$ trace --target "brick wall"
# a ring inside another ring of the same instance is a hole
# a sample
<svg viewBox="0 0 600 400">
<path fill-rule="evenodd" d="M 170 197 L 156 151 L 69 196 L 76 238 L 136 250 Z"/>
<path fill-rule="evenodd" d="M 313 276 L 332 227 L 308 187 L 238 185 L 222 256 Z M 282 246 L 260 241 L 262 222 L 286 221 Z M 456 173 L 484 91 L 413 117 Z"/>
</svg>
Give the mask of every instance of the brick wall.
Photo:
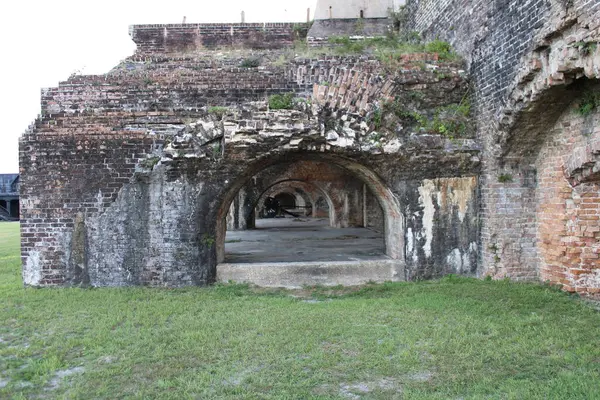
<svg viewBox="0 0 600 400">
<path fill-rule="evenodd" d="M 400 61 L 398 69 L 390 71 L 372 57 L 328 57 L 320 59 L 285 59 L 285 63 L 273 63 L 288 52 L 237 49 L 215 52 L 207 50 L 181 54 L 167 42 L 156 42 L 148 35 L 147 46 L 103 76 L 75 76 L 42 93 L 42 115 L 20 141 L 20 156 L 23 190 L 23 273 L 25 285 L 78 285 L 115 286 L 132 285 L 175 286 L 210 283 L 214 276 L 219 253 L 219 221 L 224 219 L 237 190 L 266 167 L 307 158 L 341 165 L 360 181 L 349 200 L 359 207 L 364 183 L 377 198 L 385 221 L 390 255 L 401 260 L 404 252 L 402 212 L 394 197 L 419 204 L 418 190 L 424 179 L 476 176 L 480 163 L 478 146 L 468 138 L 451 140 L 440 135 L 419 132 L 415 125 L 406 130 L 373 132 L 372 113 L 379 101 L 420 91 L 424 100 L 414 106 L 426 112 L 461 99 L 468 84 L 459 66 L 427 60 L 430 69 L 419 68 L 415 60 Z M 454 227 L 460 210 L 450 203 L 435 212 L 444 216 L 429 229 L 440 244 L 431 255 L 419 250 L 427 242 L 419 236 L 413 244 L 416 260 L 428 258 L 427 277 L 449 272 L 445 266 L 449 253 L 473 254 L 470 244 L 477 235 L 477 226 L 466 225 L 463 234 Z M 300 102 L 295 110 L 269 111 L 265 101 L 270 94 L 292 91 L 308 98 L 317 83 L 316 96 L 312 103 Z M 262 59 L 259 68 L 242 68 L 241 63 L 250 56 Z M 186 50 L 191 38 L 184 35 L 176 41 Z M 210 112 L 211 106 L 226 106 L 218 112 Z M 421 206 L 415 205 L 411 214 L 422 213 Z M 404 275 L 419 279 L 419 270 Z M 477 213 L 470 205 L 469 222 Z M 337 121 L 333 127 L 326 118 L 326 114 Z M 419 215 L 412 227 L 420 229 Z M 332 192 L 338 189 L 330 182 Z M 158 32 L 155 26 L 147 31 Z"/>
<path fill-rule="evenodd" d="M 481 273 L 501 277 L 508 276 L 514 279 L 548 279 L 565 284 L 564 273 L 547 274 L 548 268 L 555 272 L 559 267 L 558 256 L 547 260 L 544 244 L 549 238 L 540 239 L 539 227 L 543 218 L 546 224 L 560 224 L 570 215 L 564 205 L 540 203 L 538 188 L 543 188 L 552 168 L 535 163 L 546 140 L 552 140 L 552 146 L 560 157 L 554 159 L 555 180 L 567 161 L 564 156 L 570 151 L 569 140 L 555 141 L 549 133 L 556 122 L 582 90 L 581 77 L 597 78 L 597 58 L 582 55 L 575 43 L 597 42 L 599 36 L 600 0 L 552 1 L 530 0 L 523 1 L 503 0 L 490 1 L 470 0 L 455 0 L 439 1 L 415 0 L 407 2 L 411 27 L 430 39 L 437 37 L 450 42 L 467 61 L 473 85 L 473 100 L 476 112 L 478 137 L 483 147 L 483 169 L 481 179 L 482 216 L 481 251 Z M 542 206 L 557 212 L 548 218 L 538 212 Z M 550 246 L 552 253 L 562 248 Z"/>
<path fill-rule="evenodd" d="M 542 280 L 565 285 L 565 290 L 595 294 L 600 293 L 600 178 L 591 171 L 597 171 L 596 156 L 600 150 L 600 111 L 584 117 L 577 113 L 575 104 L 565 111 L 550 133 L 548 139 L 540 150 L 536 165 L 538 173 L 537 204 L 538 236 L 541 257 L 540 276 Z"/>
<path fill-rule="evenodd" d="M 244 24 L 200 24 L 134 25 L 130 27 L 130 35 L 137 46 L 137 54 L 155 54 L 182 53 L 196 50 L 223 47 L 235 47 L 259 49 L 289 47 L 297 38 L 305 24 L 283 23 L 246 23 Z"/>
<path fill-rule="evenodd" d="M 39 275 L 35 278 L 41 285 L 62 284 L 69 280 L 65 266 L 70 264 L 72 235 L 77 214 L 95 215 L 101 212 L 115 200 L 121 187 L 130 180 L 140 159 L 152 151 L 157 142 L 156 138 L 133 134 L 100 132 L 95 135 L 80 136 L 44 131 L 36 134 L 28 133 L 21 138 L 20 167 L 22 172 L 21 207 L 21 233 L 22 238 L 21 251 L 24 256 L 26 284 L 32 272 Z"/>
<path fill-rule="evenodd" d="M 479 111 L 486 114 L 484 118 L 489 118 L 502 105 L 508 89 L 516 76 L 522 56 L 533 49 L 536 34 L 549 19 L 551 8 L 547 0 L 445 0 L 441 1 L 429 0 L 408 1 L 407 6 L 411 14 L 411 28 L 422 33 L 425 38 L 430 39 L 440 38 L 451 43 L 461 55 L 466 58 L 476 90 L 475 99 L 479 107 Z"/>
</svg>

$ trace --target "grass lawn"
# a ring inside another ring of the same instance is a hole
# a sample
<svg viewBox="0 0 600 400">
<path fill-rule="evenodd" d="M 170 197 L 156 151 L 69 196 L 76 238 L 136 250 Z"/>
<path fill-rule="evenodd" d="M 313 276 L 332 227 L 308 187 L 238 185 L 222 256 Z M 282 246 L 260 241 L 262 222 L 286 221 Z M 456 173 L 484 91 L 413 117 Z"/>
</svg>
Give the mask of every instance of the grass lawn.
<svg viewBox="0 0 600 400">
<path fill-rule="evenodd" d="M 125 289 L 23 289 L 20 274 L 18 223 L 0 223 L 0 398 L 43 398 L 114 399 L 119 398 L 238 399 L 600 399 L 600 313 L 586 303 L 550 288 L 536 285 L 483 281 L 452 277 L 434 282 L 371 285 L 359 290 L 314 288 L 296 292 L 259 290 L 237 285 L 169 290 L 139 288 Z"/>
</svg>

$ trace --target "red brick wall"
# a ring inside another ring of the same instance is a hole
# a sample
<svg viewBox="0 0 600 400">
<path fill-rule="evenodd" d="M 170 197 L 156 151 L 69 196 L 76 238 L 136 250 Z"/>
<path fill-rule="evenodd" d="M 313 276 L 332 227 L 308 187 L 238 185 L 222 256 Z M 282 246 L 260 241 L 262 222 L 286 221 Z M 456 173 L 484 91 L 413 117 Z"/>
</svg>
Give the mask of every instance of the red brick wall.
<svg viewBox="0 0 600 400">
<path fill-rule="evenodd" d="M 142 54 L 187 52 L 205 48 L 227 47 L 260 48 L 281 48 L 291 46 L 298 37 L 304 24 L 284 23 L 250 23 L 248 24 L 203 24 L 135 25 L 130 27 L 130 35 L 137 46 L 137 52 Z"/>
<path fill-rule="evenodd" d="M 586 117 L 578 114 L 574 106 L 565 111 L 541 148 L 536 164 L 538 172 L 537 207 L 538 232 L 541 280 L 563 285 L 566 290 L 575 292 L 595 294 L 600 293 L 600 179 L 584 172 L 588 179 L 579 179 L 583 170 L 594 170 L 595 147 L 600 135 L 600 111 Z"/>
</svg>

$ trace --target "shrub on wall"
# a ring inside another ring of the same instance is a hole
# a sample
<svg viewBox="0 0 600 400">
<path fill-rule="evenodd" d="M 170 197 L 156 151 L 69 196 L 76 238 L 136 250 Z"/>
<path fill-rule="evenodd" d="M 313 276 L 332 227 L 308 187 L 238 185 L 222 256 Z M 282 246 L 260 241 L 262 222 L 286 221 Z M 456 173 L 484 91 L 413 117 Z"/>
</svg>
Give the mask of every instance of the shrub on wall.
<svg viewBox="0 0 600 400">
<path fill-rule="evenodd" d="M 285 94 L 276 94 L 269 97 L 269 108 L 273 110 L 288 109 L 292 109 L 294 105 L 294 93 L 287 93 Z"/>
<path fill-rule="evenodd" d="M 256 68 L 260 66 L 260 60 L 257 58 L 247 58 L 242 61 L 240 65 L 241 68 Z"/>
<path fill-rule="evenodd" d="M 587 116 L 591 114 L 594 110 L 600 108 L 600 92 L 596 91 L 587 91 L 583 96 L 579 104 L 578 113 L 583 116 Z"/>
</svg>

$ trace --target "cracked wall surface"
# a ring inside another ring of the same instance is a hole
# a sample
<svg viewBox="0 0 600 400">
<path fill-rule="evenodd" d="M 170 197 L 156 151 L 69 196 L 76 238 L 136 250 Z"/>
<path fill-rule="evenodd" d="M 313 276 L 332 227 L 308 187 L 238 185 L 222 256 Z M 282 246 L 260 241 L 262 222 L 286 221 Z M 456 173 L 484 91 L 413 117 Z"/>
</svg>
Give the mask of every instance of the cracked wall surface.
<svg viewBox="0 0 600 400">
<path fill-rule="evenodd" d="M 387 256 L 400 262 L 395 275 L 402 279 L 430 278 L 451 272 L 477 275 L 472 243 L 478 239 L 477 191 L 462 181 L 476 182 L 480 164 L 480 147 L 470 136 L 450 138 L 423 128 L 406 114 L 419 112 L 426 119 L 440 107 L 460 101 L 469 87 L 461 64 L 439 62 L 434 54 L 403 58 L 392 68 L 373 57 L 355 56 L 295 57 L 286 47 L 288 37 L 296 33 L 291 25 L 271 26 L 280 34 L 279 49 L 264 50 L 246 38 L 214 49 L 206 26 L 139 26 L 130 31 L 138 46 L 137 53 L 103 76 L 75 76 L 42 93 L 42 114 L 21 138 L 22 203 L 23 207 L 22 244 L 25 284 L 34 286 L 67 285 L 118 286 L 140 285 L 165 286 L 205 285 L 214 281 L 218 262 L 223 259 L 226 218 L 240 190 L 255 196 L 280 178 L 296 178 L 321 185 L 330 198 L 336 227 L 364 224 L 363 192 L 374 209 L 368 216 L 373 226 L 385 232 Z M 427 222 L 427 235 L 422 234 L 426 209 L 418 190 L 430 181 L 436 182 L 428 195 L 435 199 L 433 220 Z M 291 110 L 270 110 L 267 99 L 274 94 L 293 92 L 296 99 Z M 379 118 L 386 104 L 405 107 L 407 113 Z M 237 30 L 237 25 L 223 25 L 216 35 Z M 260 59 L 259 66 L 244 67 L 245 59 Z M 467 206 L 453 198 L 467 195 Z M 242 30 L 242 38 L 255 37 Z M 410 262 L 406 257 L 410 236 Z"/>
<path fill-rule="evenodd" d="M 409 1 L 407 7 L 410 11 L 412 28 L 429 37 L 438 36 L 451 42 L 466 59 L 473 84 L 477 124 L 477 137 L 482 146 L 481 203 L 482 237 L 480 255 L 483 274 L 514 279 L 541 280 L 561 285 L 567 290 L 591 294 L 597 294 L 596 272 L 595 200 L 598 190 L 595 168 L 595 143 L 597 139 L 597 121 L 592 113 L 584 118 L 577 111 L 587 93 L 598 93 L 597 81 L 600 77 L 600 2 L 595 0 L 551 1 L 447 1 L 440 2 Z"/>
</svg>

